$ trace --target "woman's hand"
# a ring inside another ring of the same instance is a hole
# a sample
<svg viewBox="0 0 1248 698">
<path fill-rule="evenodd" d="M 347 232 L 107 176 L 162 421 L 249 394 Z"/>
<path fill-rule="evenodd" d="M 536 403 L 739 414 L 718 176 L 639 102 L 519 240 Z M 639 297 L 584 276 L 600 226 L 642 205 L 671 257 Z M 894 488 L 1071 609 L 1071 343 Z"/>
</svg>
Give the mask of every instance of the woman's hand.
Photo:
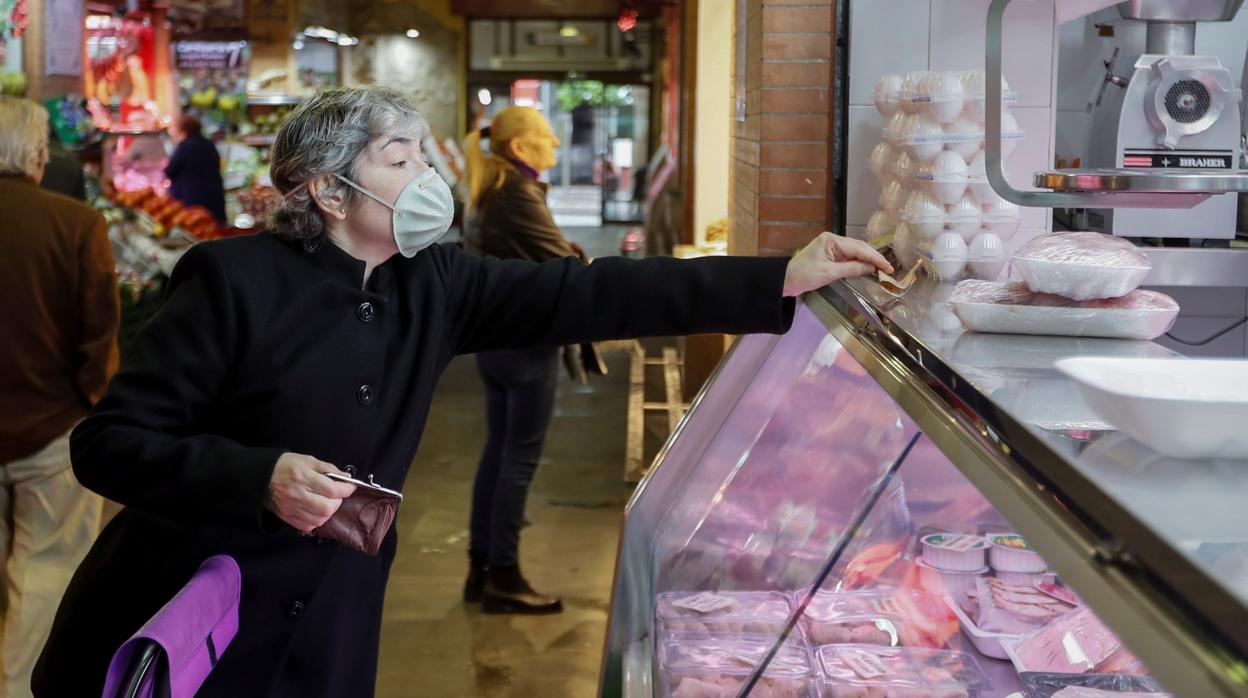
<svg viewBox="0 0 1248 698">
<path fill-rule="evenodd" d="M 837 280 L 873 274 L 878 270 L 890 274 L 894 271 L 892 265 L 879 253 L 863 241 L 824 232 L 793 257 L 787 267 L 783 292 L 783 296 L 797 296 L 805 292 L 817 289 Z"/>
<path fill-rule="evenodd" d="M 322 525 L 337 511 L 343 500 L 355 492 L 355 486 L 328 478 L 324 473 L 331 472 L 348 475 L 331 464 L 312 457 L 288 452 L 279 457 L 271 477 L 266 507 L 282 520 L 302 533 L 309 533 Z"/>
</svg>

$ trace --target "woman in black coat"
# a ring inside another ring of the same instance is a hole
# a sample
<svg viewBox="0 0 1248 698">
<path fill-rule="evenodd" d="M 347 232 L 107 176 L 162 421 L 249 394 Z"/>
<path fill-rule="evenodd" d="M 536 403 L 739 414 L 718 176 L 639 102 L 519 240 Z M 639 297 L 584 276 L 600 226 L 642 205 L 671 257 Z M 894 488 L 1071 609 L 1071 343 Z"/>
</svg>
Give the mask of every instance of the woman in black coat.
<svg viewBox="0 0 1248 698">
<path fill-rule="evenodd" d="M 224 225 L 226 221 L 224 190 L 220 157 L 215 145 L 202 135 L 202 126 L 199 120 L 189 115 L 184 115 L 170 132 L 176 143 L 175 149 L 165 169 L 165 174 L 170 180 L 170 196 L 187 206 L 202 206 L 210 212 L 218 224 Z"/>
<path fill-rule="evenodd" d="M 297 109 L 280 129 L 272 154 L 272 178 L 286 199 L 270 233 L 197 245 L 180 261 L 169 282 L 165 304 L 142 333 L 102 401 L 72 435 L 73 469 L 83 484 L 127 506 L 106 528 L 71 582 L 35 672 L 34 694 L 51 698 L 99 695 L 111 654 L 182 586 L 206 557 L 223 553 L 235 557 L 243 573 L 240 628 L 198 696 L 352 697 L 373 695 L 384 589 L 396 546 L 396 531 L 390 530 L 377 558 L 305 535 L 326 521 L 354 488 L 324 475 L 341 471 L 399 489 L 416 452 L 437 379 L 454 355 L 482 350 L 656 334 L 784 332 L 792 318 L 795 294 L 888 264 L 863 245 L 826 235 L 790 260 L 727 258 L 692 261 L 603 259 L 586 268 L 573 258 L 540 264 L 476 258 L 449 246 L 430 245 L 450 225 L 451 195 L 420 158 L 424 121 L 397 92 L 369 88 L 323 92 Z"/>
</svg>

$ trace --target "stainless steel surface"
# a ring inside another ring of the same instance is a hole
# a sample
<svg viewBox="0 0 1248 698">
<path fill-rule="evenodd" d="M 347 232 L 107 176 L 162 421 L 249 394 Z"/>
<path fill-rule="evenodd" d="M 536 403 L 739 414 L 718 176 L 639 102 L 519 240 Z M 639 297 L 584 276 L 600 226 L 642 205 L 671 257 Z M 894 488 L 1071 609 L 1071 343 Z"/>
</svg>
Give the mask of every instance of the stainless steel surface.
<svg viewBox="0 0 1248 698">
<path fill-rule="evenodd" d="M 942 333 L 933 317 L 942 312 L 947 293 L 934 285 L 918 285 L 902 300 L 892 300 L 871 282 L 832 286 L 820 293 L 819 302 L 807 301 L 833 333 L 977 487 L 1033 541 L 1045 557 L 1168 686 L 1186 696 L 1248 695 L 1248 512 L 1242 504 L 1248 494 L 1248 463 L 1200 463 L 1168 460 L 1109 432 L 1054 432 L 1033 424 L 1024 410 L 997 397 L 1003 388 L 1050 388 L 1070 383 L 1052 368 L 1056 359 L 1078 355 L 1169 355 L 1161 346 L 1145 343 Z"/>
<path fill-rule="evenodd" d="M 1136 63 L 1137 70 L 1144 69 L 1152 72 L 1142 96 L 1144 113 L 1152 130 L 1157 133 L 1156 143 L 1168 149 L 1178 149 L 1181 144 L 1189 148 L 1193 147 L 1192 141 L 1185 139 L 1207 132 L 1217 123 L 1224 110 L 1229 107 L 1233 118 L 1237 118 L 1242 93 L 1233 83 L 1230 73 L 1217 58 L 1204 56 L 1157 56 L 1143 55 Z"/>
<path fill-rule="evenodd" d="M 1191 55 L 1195 53 L 1195 36 L 1196 28 L 1194 22 L 1165 21 L 1151 21 L 1147 23 L 1146 36 L 1146 53 L 1164 55 Z"/>
<path fill-rule="evenodd" d="M 1142 248 L 1152 262 L 1152 270 L 1144 282 L 1145 287 L 1196 287 L 1241 288 L 1248 287 L 1248 249 L 1151 248 Z"/>
<path fill-rule="evenodd" d="M 1248 171 L 1200 170 L 1166 173 L 1148 169 L 1121 169 L 1104 168 L 1100 169 L 1062 169 L 1035 173 L 1034 186 L 1066 192 L 1123 193 L 1139 193 L 1154 197 L 1159 195 L 1185 198 L 1195 194 L 1203 194 L 1248 191 Z M 1155 207 L 1159 208 L 1172 207 L 1174 202 L 1167 198 Z"/>
<path fill-rule="evenodd" d="M 1002 77 L 1002 45 L 1004 13 L 1013 0 L 992 0 L 988 10 L 985 43 L 986 87 L 986 176 L 994 191 L 1003 198 L 1020 206 L 1058 208 L 1166 208 L 1177 209 L 1194 207 L 1209 197 L 1166 194 L 1166 199 L 1159 199 L 1158 192 L 1176 192 L 1191 193 L 1184 183 L 1177 183 L 1172 187 L 1162 187 L 1153 182 L 1144 190 L 1135 190 L 1131 187 L 1112 189 L 1079 189 L 1044 191 L 1024 191 L 1013 187 L 1005 177 L 1001 143 Z M 1204 192 L 1210 194 L 1248 190 L 1248 175 L 1242 183 L 1230 184 L 1225 188 Z M 1153 11 L 1159 11 L 1160 4 L 1144 3 L 1138 6 Z M 1058 178 L 1057 182 L 1070 181 L 1066 178 Z M 1235 0 L 1235 10 L 1242 0 Z"/>
<path fill-rule="evenodd" d="M 1158 21 L 1228 21 L 1233 19 L 1242 4 L 1243 0 L 1130 0 L 1117 4 L 1123 18 Z"/>
</svg>

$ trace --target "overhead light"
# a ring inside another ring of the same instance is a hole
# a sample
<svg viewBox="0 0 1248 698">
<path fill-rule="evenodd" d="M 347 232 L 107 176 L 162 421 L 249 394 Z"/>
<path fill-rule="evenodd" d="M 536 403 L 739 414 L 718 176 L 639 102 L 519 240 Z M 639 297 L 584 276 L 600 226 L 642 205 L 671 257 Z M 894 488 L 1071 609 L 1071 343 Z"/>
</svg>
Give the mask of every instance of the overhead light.
<svg viewBox="0 0 1248 698">
<path fill-rule="evenodd" d="M 580 36 L 580 31 L 576 26 L 568 25 L 562 26 L 559 31 L 559 35 L 564 38 L 575 38 Z"/>
<path fill-rule="evenodd" d="M 301 50 L 306 46 L 301 38 L 296 38 L 292 44 L 292 48 L 295 50 Z"/>
<path fill-rule="evenodd" d="M 483 88 L 478 91 L 478 101 L 484 106 L 490 105 L 492 101 L 492 95 L 489 89 Z"/>
<path fill-rule="evenodd" d="M 418 30 L 413 28 L 406 31 L 406 37 L 413 39 L 419 38 L 420 34 Z"/>
</svg>

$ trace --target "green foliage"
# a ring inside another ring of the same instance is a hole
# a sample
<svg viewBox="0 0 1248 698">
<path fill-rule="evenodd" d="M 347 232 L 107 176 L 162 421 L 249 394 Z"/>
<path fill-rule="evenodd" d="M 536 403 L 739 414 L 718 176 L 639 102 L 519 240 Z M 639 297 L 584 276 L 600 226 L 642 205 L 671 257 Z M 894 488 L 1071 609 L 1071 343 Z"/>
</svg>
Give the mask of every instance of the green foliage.
<svg viewBox="0 0 1248 698">
<path fill-rule="evenodd" d="M 633 98 L 629 86 L 613 85 L 608 86 L 600 81 L 592 80 L 573 80 L 560 83 L 556 91 L 556 97 L 560 110 L 564 112 L 571 112 L 577 108 L 586 105 L 594 107 L 613 106 L 627 106 L 633 104 Z"/>
</svg>

